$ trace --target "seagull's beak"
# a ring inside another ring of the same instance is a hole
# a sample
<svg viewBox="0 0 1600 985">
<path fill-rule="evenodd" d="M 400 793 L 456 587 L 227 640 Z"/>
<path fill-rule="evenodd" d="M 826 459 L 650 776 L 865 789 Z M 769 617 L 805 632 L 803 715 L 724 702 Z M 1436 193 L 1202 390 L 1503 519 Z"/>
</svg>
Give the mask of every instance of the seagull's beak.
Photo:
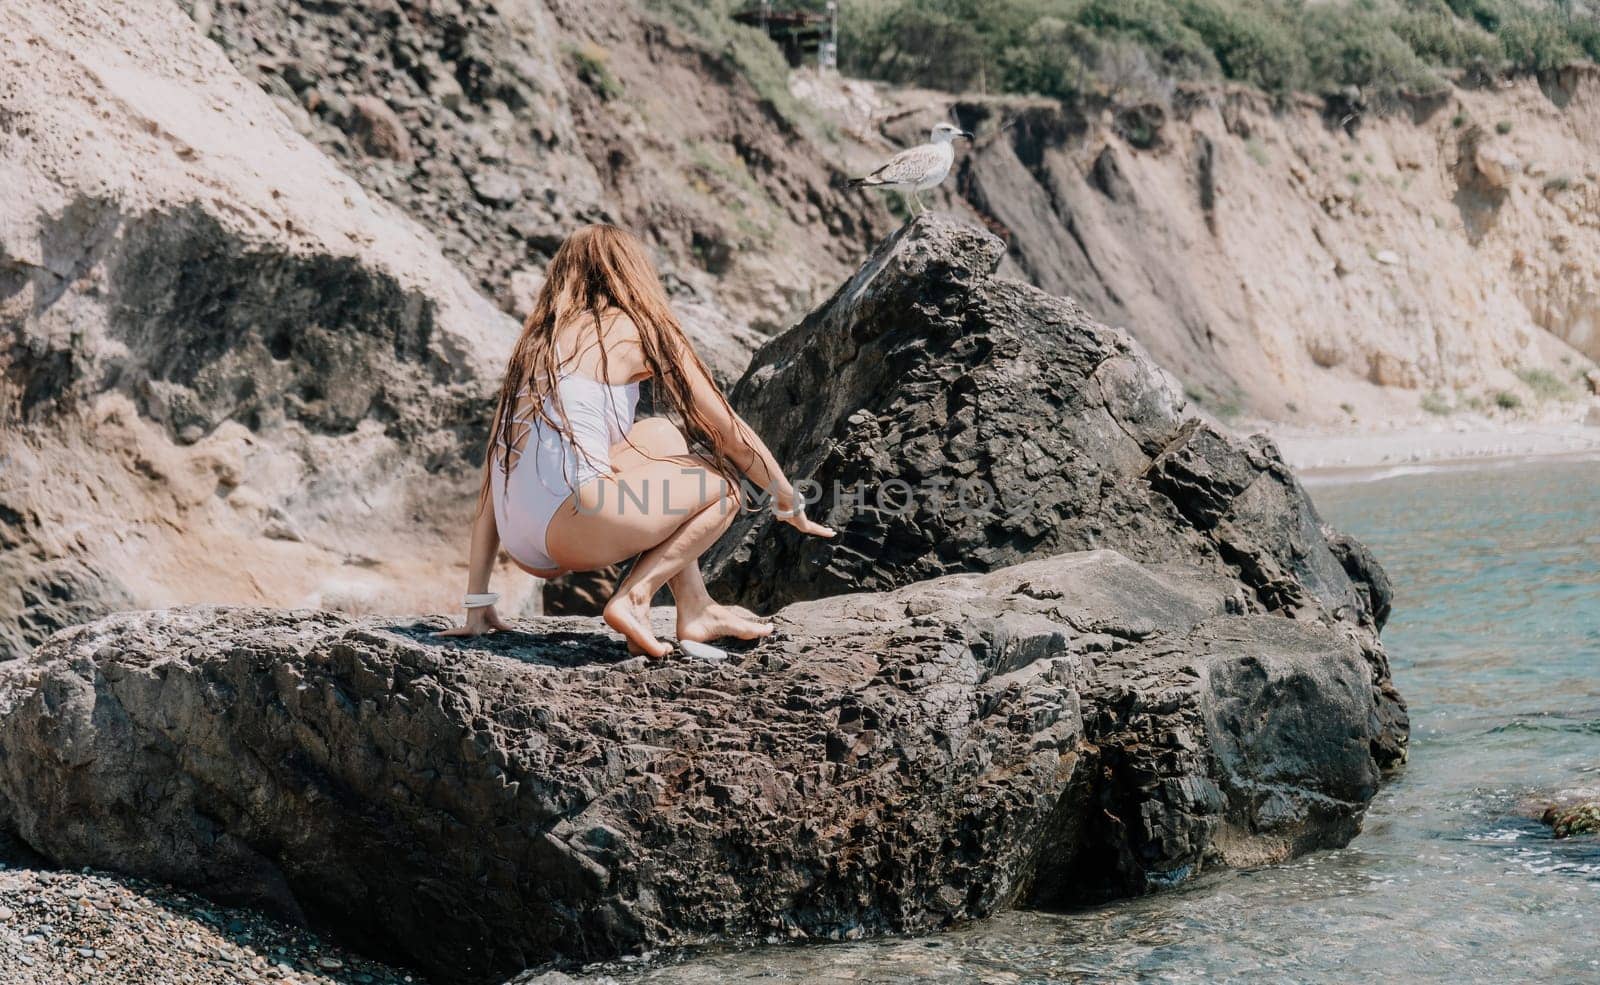
<svg viewBox="0 0 1600 985">
<path fill-rule="evenodd" d="M 972 132 L 963 130 L 959 134 L 959 136 L 966 139 L 970 142 L 974 140 L 974 135 Z"/>
</svg>

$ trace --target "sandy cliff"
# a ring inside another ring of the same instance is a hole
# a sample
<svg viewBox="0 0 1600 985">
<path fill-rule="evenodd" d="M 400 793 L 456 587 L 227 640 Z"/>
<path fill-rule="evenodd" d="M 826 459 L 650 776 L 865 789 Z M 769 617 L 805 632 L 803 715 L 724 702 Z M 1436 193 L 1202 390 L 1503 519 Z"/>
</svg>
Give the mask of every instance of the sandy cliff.
<svg viewBox="0 0 1600 985">
<path fill-rule="evenodd" d="M 1591 399 L 1583 378 L 1600 351 L 1600 71 L 1590 65 L 1483 88 L 1458 88 L 1434 101 L 1354 114 L 1304 96 L 1280 104 L 1260 92 L 1221 85 L 1178 90 L 1165 100 L 1132 107 L 1007 99 L 973 100 L 800 76 L 795 91 L 861 139 L 863 163 L 892 143 L 916 140 L 927 123 L 951 112 L 980 135 L 943 192 L 944 206 L 979 217 L 1008 241 L 1011 270 L 1046 290 L 1073 296 L 1097 317 L 1130 330 L 1213 414 L 1338 427 L 1452 414 L 1582 420 Z"/>
<path fill-rule="evenodd" d="M 363 609 L 441 605 L 440 556 L 455 558 L 475 482 L 470 462 L 513 325 L 447 262 L 428 233 L 338 171 L 169 2 L 8 3 L 0 12 L 0 473 L 0 656 L 11 656 L 56 629 L 116 608 L 246 599 Z"/>
</svg>

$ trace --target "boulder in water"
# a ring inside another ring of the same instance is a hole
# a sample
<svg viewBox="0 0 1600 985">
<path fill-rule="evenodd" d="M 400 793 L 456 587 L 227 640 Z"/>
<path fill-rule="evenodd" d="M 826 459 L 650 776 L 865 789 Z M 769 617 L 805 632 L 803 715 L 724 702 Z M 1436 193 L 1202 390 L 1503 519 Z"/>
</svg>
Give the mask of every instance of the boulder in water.
<svg viewBox="0 0 1600 985">
<path fill-rule="evenodd" d="M 1549 825 L 1555 838 L 1560 839 L 1573 836 L 1600 833 L 1600 802 L 1586 802 L 1584 803 L 1548 806 L 1541 816 L 1542 823 Z"/>
</svg>

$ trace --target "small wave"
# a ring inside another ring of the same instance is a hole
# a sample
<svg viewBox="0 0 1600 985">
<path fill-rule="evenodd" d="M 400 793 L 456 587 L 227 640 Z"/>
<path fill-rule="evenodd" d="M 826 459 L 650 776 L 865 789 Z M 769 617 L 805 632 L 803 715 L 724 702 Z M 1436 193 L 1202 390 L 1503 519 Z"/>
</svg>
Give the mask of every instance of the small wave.
<svg viewBox="0 0 1600 985">
<path fill-rule="evenodd" d="M 1452 470 L 1453 463 L 1421 464 L 1375 468 L 1368 466 L 1309 467 L 1300 478 L 1305 486 L 1320 486 L 1370 483 L 1409 476 L 1423 475 Z"/>
<path fill-rule="evenodd" d="M 1554 875 L 1576 876 L 1590 881 L 1600 876 L 1600 847 L 1589 843 L 1569 843 L 1562 843 L 1561 851 L 1519 851 L 1512 856 L 1513 861 L 1526 872 L 1537 876 Z"/>
<path fill-rule="evenodd" d="M 1488 729 L 1487 734 L 1531 732 L 1540 733 L 1549 732 L 1600 735 L 1600 719 L 1577 720 L 1551 719 L 1532 719 L 1520 718 L 1500 724 Z"/>
<path fill-rule="evenodd" d="M 1526 830 L 1513 828 L 1497 828 L 1486 832 L 1470 833 L 1465 836 L 1465 840 L 1470 841 L 1499 842 L 1509 842 L 1521 840 L 1529 834 Z"/>
<path fill-rule="evenodd" d="M 1340 465 L 1317 463 L 1298 466 L 1302 483 L 1308 486 L 1363 484 L 1411 476 L 1504 470 L 1525 467 L 1531 463 L 1582 464 L 1600 461 L 1600 451 L 1593 448 L 1581 448 L 1526 452 L 1499 451 L 1477 452 L 1393 465 Z"/>
</svg>

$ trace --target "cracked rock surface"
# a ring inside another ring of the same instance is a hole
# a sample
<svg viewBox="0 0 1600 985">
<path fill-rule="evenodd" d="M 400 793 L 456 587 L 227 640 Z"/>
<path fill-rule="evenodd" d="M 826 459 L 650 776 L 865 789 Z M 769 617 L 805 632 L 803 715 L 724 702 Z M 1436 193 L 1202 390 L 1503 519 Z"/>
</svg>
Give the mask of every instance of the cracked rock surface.
<svg viewBox="0 0 1600 985">
<path fill-rule="evenodd" d="M 1369 661 L 1376 700 L 1375 754 L 1383 766 L 1403 761 L 1409 723 L 1377 634 L 1389 611 L 1390 584 L 1375 558 L 1360 544 L 1323 527 L 1312 501 L 1267 438 L 1240 440 L 1186 414 L 1181 388 L 1127 333 L 1095 322 L 1074 302 L 995 274 L 1006 248 L 995 236 L 947 216 L 921 215 L 883 243 L 848 282 L 802 323 L 759 349 L 731 398 L 794 478 L 822 497 L 810 513 L 840 531 L 833 541 L 803 537 L 760 512 L 743 515 L 709 560 L 712 587 L 757 611 L 848 591 L 884 590 L 953 572 L 984 571 L 1063 552 L 1111 548 L 1137 561 L 1181 566 L 1231 586 L 1236 610 L 1339 625 L 1357 638 Z"/>
<path fill-rule="evenodd" d="M 109 866 L 308 922 L 369 953 L 395 955 L 441 981 L 488 982 L 539 964 L 751 935 L 830 939 L 934 929 L 1012 905 L 1056 905 L 1163 888 L 1209 867 L 1257 864 L 1350 839 L 1377 784 L 1375 694 L 1359 634 L 1350 625 L 1240 612 L 1232 583 L 1198 571 L 1138 564 L 1112 551 L 1094 550 L 884 591 L 794 603 L 777 614 L 777 634 L 720 662 L 631 660 L 597 620 L 544 618 L 466 645 L 428 637 L 442 622 L 363 620 L 326 612 L 197 607 L 116 615 L 57 634 L 27 658 L 0 665 L 0 823 L 58 864 Z"/>
</svg>

